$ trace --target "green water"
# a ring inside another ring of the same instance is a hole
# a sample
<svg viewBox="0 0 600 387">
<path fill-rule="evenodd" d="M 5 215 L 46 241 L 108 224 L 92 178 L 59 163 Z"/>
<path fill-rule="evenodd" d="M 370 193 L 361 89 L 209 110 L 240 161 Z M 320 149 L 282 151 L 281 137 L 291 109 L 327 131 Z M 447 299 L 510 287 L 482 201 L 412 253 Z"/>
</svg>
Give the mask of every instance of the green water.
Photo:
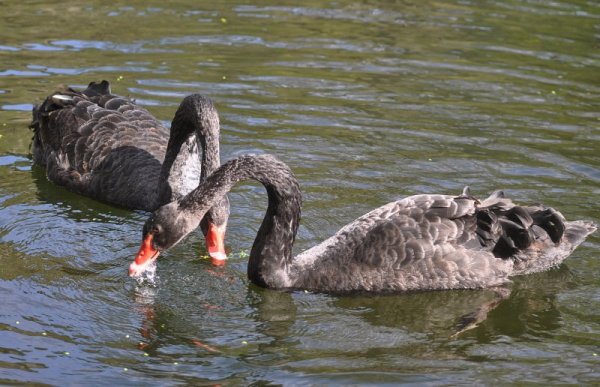
<svg viewBox="0 0 600 387">
<path fill-rule="evenodd" d="M 160 259 L 157 286 L 140 286 L 127 277 L 127 268 L 137 249 L 146 213 L 123 210 L 70 193 L 50 183 L 29 158 L 31 106 L 62 86 L 82 87 L 94 80 L 109 79 L 114 93 L 134 98 L 167 124 L 183 96 L 199 91 L 213 99 L 221 115 L 223 160 L 248 152 L 273 153 L 289 164 L 301 182 L 305 200 L 296 253 L 318 243 L 361 214 L 397 198 L 418 193 L 459 193 L 466 184 L 479 197 L 501 187 L 518 203 L 543 203 L 559 208 L 568 219 L 586 218 L 600 221 L 600 3 L 593 1 L 488 1 L 238 2 L 76 2 L 0 1 L 0 355 L 0 383 L 12 385 L 26 382 L 53 385 L 204 384 L 245 385 L 253 383 L 299 385 L 348 384 L 591 384 L 600 383 L 600 234 L 593 235 L 559 268 L 537 275 L 515 278 L 510 295 L 478 327 L 451 339 L 457 319 L 493 297 L 490 291 L 460 291 L 389 296 L 347 297 L 268 291 L 247 283 L 246 258 L 266 206 L 266 195 L 258 184 L 239 185 L 230 196 L 232 211 L 226 240 L 231 260 L 225 268 L 214 268 L 205 258 L 204 242 L 195 234 Z"/>
</svg>

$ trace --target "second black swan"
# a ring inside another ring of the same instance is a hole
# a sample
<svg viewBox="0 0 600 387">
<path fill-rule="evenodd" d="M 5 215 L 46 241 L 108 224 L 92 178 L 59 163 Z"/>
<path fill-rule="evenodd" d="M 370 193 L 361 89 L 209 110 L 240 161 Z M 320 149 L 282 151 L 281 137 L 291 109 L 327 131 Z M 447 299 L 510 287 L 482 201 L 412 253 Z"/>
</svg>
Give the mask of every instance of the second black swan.
<svg viewBox="0 0 600 387">
<path fill-rule="evenodd" d="M 70 190 L 105 202 L 126 208 L 152 211 L 169 202 L 184 197 L 220 165 L 219 144 L 219 116 L 213 104 L 209 99 L 197 94 L 186 97 L 180 105 L 173 119 L 170 131 L 146 110 L 132 101 L 112 94 L 109 82 L 103 81 L 99 83 L 92 82 L 83 92 L 70 89 L 54 93 L 33 109 L 33 120 L 31 126 L 33 130 L 32 152 L 34 163 L 45 167 L 49 180 Z M 221 197 L 209 211 L 201 225 L 211 257 L 218 259 L 225 259 L 224 237 L 229 211 L 229 205 L 226 197 Z"/>
<path fill-rule="evenodd" d="M 442 289 L 470 289 L 497 286 L 507 282 L 511 276 L 544 271 L 561 263 L 597 227 L 593 222 L 584 220 L 568 221 L 555 209 L 540 205 L 530 206 L 517 206 L 500 191 L 481 201 L 472 196 L 467 188 L 459 195 L 415 195 L 382 206 L 348 224 L 324 242 L 293 257 L 292 250 L 299 224 L 302 199 L 298 182 L 286 164 L 271 155 L 240 156 L 224 164 L 195 189 L 180 200 L 168 204 L 156 210 L 144 225 L 142 248 L 129 270 L 130 275 L 136 276 L 164 250 L 172 247 L 197 227 L 204 214 L 240 180 L 255 179 L 264 185 L 268 195 L 268 208 L 251 250 L 248 265 L 248 279 L 261 286 L 274 289 L 301 289 L 329 293 L 374 292 L 378 293 Z"/>
</svg>

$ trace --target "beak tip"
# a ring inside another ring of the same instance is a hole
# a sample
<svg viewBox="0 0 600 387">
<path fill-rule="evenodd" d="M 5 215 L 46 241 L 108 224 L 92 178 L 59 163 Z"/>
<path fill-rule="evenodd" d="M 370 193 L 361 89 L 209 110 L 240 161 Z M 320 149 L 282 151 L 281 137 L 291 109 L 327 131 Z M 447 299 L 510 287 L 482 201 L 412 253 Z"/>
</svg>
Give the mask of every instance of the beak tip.
<svg viewBox="0 0 600 387">
<path fill-rule="evenodd" d="M 139 274 L 137 267 L 138 265 L 134 262 L 129 266 L 128 273 L 129 277 L 137 277 Z"/>
<path fill-rule="evenodd" d="M 212 223 L 209 223 L 208 231 L 206 235 L 207 249 L 213 265 L 217 266 L 221 266 L 225 264 L 227 259 L 227 256 L 225 252 L 224 240 L 225 238 L 225 226 L 218 227 Z"/>
<path fill-rule="evenodd" d="M 150 264 L 155 261 L 159 254 L 159 250 L 153 247 L 152 243 L 153 235 L 151 233 L 144 237 L 142 244 L 133 262 L 130 264 L 128 272 L 130 277 L 136 277 L 141 276 Z"/>
<path fill-rule="evenodd" d="M 153 257 L 141 263 L 139 263 L 135 261 L 130 264 L 128 271 L 129 277 L 133 277 L 133 278 L 141 276 L 156 259 L 156 257 Z"/>
<path fill-rule="evenodd" d="M 220 266 L 225 265 L 228 258 L 227 255 L 223 252 L 218 251 L 216 252 L 209 252 L 209 256 L 211 257 L 211 262 L 216 266 Z"/>
</svg>

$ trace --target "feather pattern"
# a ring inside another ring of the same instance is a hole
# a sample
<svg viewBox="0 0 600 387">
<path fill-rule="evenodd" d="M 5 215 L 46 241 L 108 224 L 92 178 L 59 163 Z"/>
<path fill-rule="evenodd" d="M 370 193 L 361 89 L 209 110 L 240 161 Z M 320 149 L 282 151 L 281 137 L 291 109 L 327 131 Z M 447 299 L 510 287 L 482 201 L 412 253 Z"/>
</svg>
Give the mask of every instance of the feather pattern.
<svg viewBox="0 0 600 387">
<path fill-rule="evenodd" d="M 55 183 L 66 187 L 70 190 L 106 202 L 130 209 L 154 210 L 165 203 L 183 196 L 199 184 L 201 172 L 200 146 L 204 146 L 203 159 L 207 175 L 219 165 L 219 122 L 217 113 L 211 101 L 199 95 L 189 96 L 181 103 L 171 127 L 171 132 L 145 109 L 128 99 L 111 94 L 109 82 L 103 81 L 99 83 L 92 82 L 83 92 L 70 89 L 52 94 L 41 104 L 33 109 L 33 120 L 31 126 L 33 130 L 32 152 L 34 163 L 45 166 L 48 178 Z"/>
<path fill-rule="evenodd" d="M 262 286 L 277 289 L 301 289 L 333 293 L 364 292 L 395 292 L 442 289 L 470 289 L 497 286 L 507 282 L 511 276 L 543 271 L 561 263 L 597 226 L 591 221 L 567 222 L 558 211 L 541 205 L 528 207 L 516 205 L 499 190 L 481 201 L 471 196 L 468 187 L 459 195 L 415 195 L 387 204 L 364 215 L 345 226 L 324 242 L 293 257 L 292 248 L 299 224 L 302 199 L 298 182 L 287 165 L 271 155 L 248 155 L 239 157 L 224 164 L 178 203 L 171 203 L 158 209 L 145 225 L 144 230 L 163 230 L 156 237 L 158 250 L 170 248 L 195 228 L 206 210 L 238 182 L 247 179 L 256 179 L 266 187 L 269 200 L 268 208 L 251 251 L 248 267 L 249 279 Z"/>
</svg>

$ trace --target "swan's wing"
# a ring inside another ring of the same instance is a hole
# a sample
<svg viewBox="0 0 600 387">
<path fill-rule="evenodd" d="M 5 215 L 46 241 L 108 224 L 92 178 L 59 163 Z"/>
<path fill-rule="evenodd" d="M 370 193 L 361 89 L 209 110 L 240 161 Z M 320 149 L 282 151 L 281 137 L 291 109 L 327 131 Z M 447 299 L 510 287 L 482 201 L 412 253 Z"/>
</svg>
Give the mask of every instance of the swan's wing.
<svg viewBox="0 0 600 387">
<path fill-rule="evenodd" d="M 108 151 L 118 146 L 138 146 L 151 152 L 161 145 L 163 146 L 168 136 L 168 130 L 145 109 L 137 105 L 133 101 L 110 94 L 110 88 L 107 80 L 98 84 L 93 82 L 84 90 L 80 92 L 70 89 L 50 95 L 42 104 L 35 107 L 33 111 L 33 121 L 31 125 L 34 131 L 34 155 L 36 163 L 44 165 L 50 152 L 65 154 L 71 166 L 81 173 L 85 173 L 91 169 L 96 168 Z"/>
<path fill-rule="evenodd" d="M 34 107 L 32 127 L 34 131 L 32 150 L 35 163 L 46 166 L 49 179 L 74 191 L 131 208 L 143 208 L 150 200 L 142 196 L 155 194 L 158 177 L 168 138 L 168 130 L 146 110 L 129 100 L 111 94 L 108 82 L 104 81 L 99 84 L 92 82 L 86 90 L 78 92 L 71 89 L 51 95 L 41 105 Z"/>
<path fill-rule="evenodd" d="M 301 254 L 296 258 L 299 281 L 306 288 L 324 288 L 328 291 L 396 291 L 461 288 L 475 288 L 502 283 L 507 280 L 511 263 L 495 257 L 490 251 L 480 244 L 476 231 L 477 223 L 476 213 L 479 202 L 470 196 L 416 195 L 388 204 L 368 213 L 349 224 L 320 245 Z"/>
<path fill-rule="evenodd" d="M 364 282 L 391 290 L 446 289 L 467 288 L 477 288 L 496 285 L 506 281 L 511 268 L 511 262 L 495 257 L 490 247 L 499 232 L 499 227 L 496 221 L 484 225 L 478 220 L 479 202 L 470 196 L 418 195 L 397 202 L 390 210 L 379 213 L 380 218 L 373 221 L 372 225 L 364 235 L 364 239 L 356 248 L 350 259 L 349 264 L 363 267 L 368 276 L 375 276 L 370 279 L 365 277 Z M 481 226 L 489 230 L 490 241 L 483 240 Z M 381 284 L 377 285 L 378 277 L 382 278 Z"/>
<path fill-rule="evenodd" d="M 494 286 L 507 282 L 510 275 L 544 270 L 562 261 L 594 228 L 565 222 L 561 214 L 552 209 L 541 206 L 526 207 L 516 206 L 499 191 L 480 202 L 466 191 L 460 196 L 432 195 L 416 195 L 381 207 L 357 219 L 320 245 L 297 256 L 295 268 L 301 287 L 343 292 L 356 290 L 383 291 L 477 288 Z"/>
</svg>

